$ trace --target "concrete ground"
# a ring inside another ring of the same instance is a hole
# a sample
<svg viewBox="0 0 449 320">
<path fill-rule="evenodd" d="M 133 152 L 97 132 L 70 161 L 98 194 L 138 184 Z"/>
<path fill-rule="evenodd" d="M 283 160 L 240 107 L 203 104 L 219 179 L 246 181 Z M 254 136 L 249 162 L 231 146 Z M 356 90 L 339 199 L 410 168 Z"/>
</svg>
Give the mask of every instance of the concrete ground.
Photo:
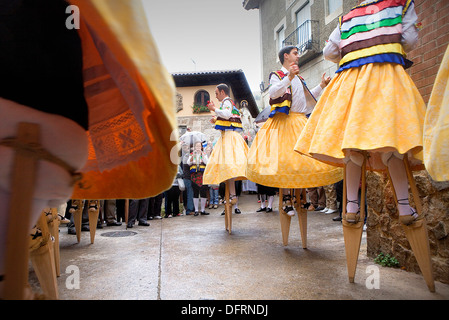
<svg viewBox="0 0 449 320">
<path fill-rule="evenodd" d="M 397 269 L 382 267 L 366 256 L 366 236 L 363 236 L 355 283 L 349 283 L 347 278 L 346 263 L 341 223 L 332 221 L 335 214 L 327 215 L 317 212 L 308 213 L 308 249 L 302 248 L 297 215 L 292 220 L 288 246 L 282 244 L 278 209 L 278 198 L 274 198 L 274 212 L 255 213 L 259 206 L 256 195 L 243 194 L 240 198 L 241 215 L 233 214 L 231 235 L 225 229 L 224 218 L 221 214 L 223 207 L 208 210 L 211 214 L 207 216 L 183 216 L 159 220 L 152 220 L 149 227 L 139 226 L 126 230 L 126 226 L 105 227 L 96 231 L 95 243 L 91 244 L 89 232 L 82 232 L 80 244 L 74 235 L 68 235 L 66 227 L 60 226 L 61 275 L 58 279 L 60 300 L 141 300 L 299 300 L 344 300 L 348 299 L 367 300 L 449 300 L 449 285 L 436 282 L 436 293 L 429 292 L 421 275 Z M 30 266 L 30 283 L 35 290 L 39 289 L 34 271 Z"/>
</svg>

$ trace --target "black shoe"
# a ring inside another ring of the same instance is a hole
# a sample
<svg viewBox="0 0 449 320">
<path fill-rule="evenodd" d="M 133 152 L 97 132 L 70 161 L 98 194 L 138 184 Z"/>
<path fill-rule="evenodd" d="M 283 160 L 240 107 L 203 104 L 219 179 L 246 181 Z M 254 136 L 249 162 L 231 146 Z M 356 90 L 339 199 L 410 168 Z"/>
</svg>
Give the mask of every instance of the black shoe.
<svg viewBox="0 0 449 320">
<path fill-rule="evenodd" d="M 195 212 L 194 215 L 194 216 L 198 216 L 199 214 L 199 212 Z"/>
<path fill-rule="evenodd" d="M 325 207 L 320 206 L 316 208 L 315 211 L 321 211 L 325 209 Z"/>
<path fill-rule="evenodd" d="M 221 214 L 221 215 L 225 215 L 225 209 Z"/>
<path fill-rule="evenodd" d="M 284 212 L 288 214 L 289 212 L 294 211 L 294 208 L 291 206 L 285 206 L 287 207 L 283 208 Z"/>
<path fill-rule="evenodd" d="M 312 203 L 304 203 L 302 206 L 303 208 L 308 209 L 311 204 Z"/>
<path fill-rule="evenodd" d="M 208 215 L 211 213 L 207 212 L 203 211 L 202 213 L 201 211 L 201 215 Z"/>
<path fill-rule="evenodd" d="M 338 217 L 335 217 L 331 220 L 336 221 L 342 221 L 342 217 L 340 216 L 336 216 Z"/>
<path fill-rule="evenodd" d="M 121 222 L 113 221 L 115 222 L 111 222 L 107 223 L 107 226 L 121 226 L 122 224 Z"/>
<path fill-rule="evenodd" d="M 127 226 L 127 228 L 133 228 L 134 224 L 135 223 L 128 223 Z"/>
<path fill-rule="evenodd" d="M 150 224 L 146 221 L 139 221 L 138 225 L 141 226 L 150 226 Z"/>
<path fill-rule="evenodd" d="M 256 212 L 260 212 L 267 211 L 267 208 L 261 208 L 256 211 Z"/>
<path fill-rule="evenodd" d="M 90 227 L 87 225 L 83 225 L 82 224 L 81 231 L 90 231 Z"/>
<path fill-rule="evenodd" d="M 75 227 L 69 227 L 68 230 L 68 234 L 75 235 L 76 235 L 76 231 Z"/>
<path fill-rule="evenodd" d="M 236 208 L 235 211 L 236 214 L 240 214 L 241 213 L 240 209 Z"/>
<path fill-rule="evenodd" d="M 266 208 L 266 212 L 271 212 L 274 210 L 271 208 Z"/>
<path fill-rule="evenodd" d="M 103 229 L 103 224 L 102 223 L 98 223 L 97 225 L 97 229 Z"/>
</svg>

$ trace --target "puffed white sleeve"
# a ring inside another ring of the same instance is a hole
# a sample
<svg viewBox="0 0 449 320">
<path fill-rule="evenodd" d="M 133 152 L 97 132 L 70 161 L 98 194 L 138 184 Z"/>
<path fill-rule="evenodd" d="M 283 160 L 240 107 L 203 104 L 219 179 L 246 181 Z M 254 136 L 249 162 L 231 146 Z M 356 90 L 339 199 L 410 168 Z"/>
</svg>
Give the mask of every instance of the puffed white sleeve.
<svg viewBox="0 0 449 320">
<path fill-rule="evenodd" d="M 270 77 L 270 81 L 269 94 L 270 98 L 275 99 L 280 97 L 286 92 L 287 88 L 291 85 L 291 81 L 289 80 L 288 76 L 285 77 L 281 80 L 276 76 L 274 74 Z"/>
<path fill-rule="evenodd" d="M 216 107 L 215 112 L 217 116 L 225 119 L 229 119 L 231 117 L 232 113 L 232 103 L 228 100 L 227 100 L 223 102 L 223 104 L 222 109 L 217 108 Z"/>
<path fill-rule="evenodd" d="M 402 20 L 403 31 L 402 36 L 401 42 L 405 51 L 408 52 L 412 50 L 417 45 L 418 41 L 418 31 L 415 24 L 417 23 L 418 19 L 417 15 L 415 11 L 414 2 L 411 2 Z"/>
<path fill-rule="evenodd" d="M 335 63 L 338 63 L 341 59 L 341 52 L 339 47 L 341 39 L 340 28 L 338 25 L 331 34 L 323 50 L 323 54 L 325 59 Z"/>
</svg>

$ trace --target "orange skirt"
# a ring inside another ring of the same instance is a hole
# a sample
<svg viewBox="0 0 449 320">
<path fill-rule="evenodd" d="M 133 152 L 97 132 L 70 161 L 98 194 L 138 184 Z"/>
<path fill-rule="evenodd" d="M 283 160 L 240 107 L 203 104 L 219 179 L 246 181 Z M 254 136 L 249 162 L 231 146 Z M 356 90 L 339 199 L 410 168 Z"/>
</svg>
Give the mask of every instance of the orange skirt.
<svg viewBox="0 0 449 320">
<path fill-rule="evenodd" d="M 346 70 L 340 73 L 331 81 L 319 100 L 313 112 L 299 138 L 294 149 L 302 154 L 307 154 L 323 162 L 342 167 L 346 151 L 351 149 L 368 151 L 367 169 L 381 171 L 387 169 L 381 160 L 382 152 L 397 151 L 401 154 L 408 153 L 412 169 L 416 170 L 422 169 L 423 125 L 426 108 L 423 100 L 417 88 L 402 66 L 386 63 L 379 63 Z"/>
<path fill-rule="evenodd" d="M 307 121 L 306 115 L 299 113 L 291 113 L 287 115 L 283 113 L 278 113 L 273 118 L 269 118 L 258 132 L 252 144 L 248 155 L 247 178 L 256 183 L 266 186 L 280 188 L 304 188 L 322 186 L 332 184 L 343 179 L 342 169 L 337 167 L 325 164 L 310 157 L 294 152 L 293 148 L 299 136 Z"/>
<path fill-rule="evenodd" d="M 449 46 L 448 46 L 439 69 L 427 108 L 424 126 L 424 144 L 423 148 L 424 158 L 424 162 L 427 170 L 433 179 L 437 181 L 449 181 Z"/>
<path fill-rule="evenodd" d="M 227 130 L 228 131 L 223 131 L 214 148 L 207 164 L 203 177 L 203 184 L 213 184 L 217 185 L 227 180 L 234 178 L 237 180 L 246 180 L 246 170 L 248 147 L 241 135 L 235 131 Z"/>
<path fill-rule="evenodd" d="M 118 0 L 103 1 L 69 0 L 73 4 L 79 6 L 81 23 L 78 32 L 82 41 L 85 97 L 89 108 L 89 153 L 86 165 L 82 170 L 84 178 L 81 185 L 75 186 L 72 199 L 102 199 L 145 198 L 157 195 L 170 188 L 177 171 L 178 158 L 169 156 L 177 153 L 178 145 L 177 129 L 175 110 L 175 89 L 173 79 L 160 62 L 159 55 L 148 26 L 141 1 L 137 0 L 122 1 Z"/>
</svg>

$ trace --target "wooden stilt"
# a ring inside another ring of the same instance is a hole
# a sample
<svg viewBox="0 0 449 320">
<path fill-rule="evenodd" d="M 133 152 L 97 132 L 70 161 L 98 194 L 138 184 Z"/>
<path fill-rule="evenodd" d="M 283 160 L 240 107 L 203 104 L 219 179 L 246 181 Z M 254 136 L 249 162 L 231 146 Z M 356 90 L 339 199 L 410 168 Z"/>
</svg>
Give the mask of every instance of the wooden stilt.
<svg viewBox="0 0 449 320">
<path fill-rule="evenodd" d="M 305 201 L 305 193 L 305 189 L 294 189 L 295 191 L 294 190 L 296 197 L 295 208 L 298 215 L 299 227 L 300 229 L 302 245 L 303 249 L 307 249 L 307 209 L 303 208 L 303 201 Z M 304 200 L 301 200 L 301 194 L 303 194 L 303 198 Z M 293 188 L 292 191 L 293 193 Z"/>
<path fill-rule="evenodd" d="M 429 242 L 425 217 L 423 217 L 410 225 L 403 225 L 404 231 L 413 251 L 426 283 L 431 292 L 435 292 L 435 288 Z M 409 183 L 418 215 L 422 215 L 422 205 L 413 175 L 408 161 L 407 154 L 404 157 L 404 163 Z"/>
<path fill-rule="evenodd" d="M 22 148 L 15 151 L 14 163 L 12 168 L 10 205 L 8 214 L 9 220 L 8 225 L 5 262 L 5 272 L 3 298 L 8 299 L 21 300 L 25 298 L 25 288 L 28 282 L 29 242 L 29 229 L 32 224 L 31 218 L 32 210 L 32 202 L 36 177 L 37 161 L 33 156 L 32 151 L 27 150 Z M 26 123 L 20 123 L 18 127 L 18 132 L 17 139 L 19 143 L 26 145 L 32 143 L 39 143 L 40 130 L 38 124 Z"/>
<path fill-rule="evenodd" d="M 81 236 L 82 216 L 83 209 L 84 205 L 84 201 L 83 200 L 75 199 L 76 200 L 72 200 L 72 206 L 78 207 L 72 213 L 74 222 L 77 240 L 78 243 L 80 243 Z"/>
<path fill-rule="evenodd" d="M 50 234 L 49 228 L 44 212 L 37 223 L 37 227 L 41 230 L 43 243 L 40 247 L 30 252 L 30 258 L 35 271 L 44 294 L 47 299 L 58 299 L 59 297 L 56 276 L 56 268 L 54 252 L 54 243 Z"/>
<path fill-rule="evenodd" d="M 125 221 L 126 227 L 127 229 L 129 214 L 129 199 L 126 199 L 125 202 L 125 211 L 124 209 L 125 217 Z"/>
<path fill-rule="evenodd" d="M 343 201 L 342 221 L 346 255 L 349 282 L 354 283 L 355 276 L 362 235 L 365 216 L 366 181 L 366 154 L 364 154 L 364 159 L 361 170 L 361 176 L 362 180 L 361 187 L 360 216 L 360 221 L 356 223 L 350 223 L 345 220 L 347 205 L 346 196 L 347 198 L 346 185 L 347 184 L 346 177 L 346 165 L 344 171 Z"/>
<path fill-rule="evenodd" d="M 226 200 L 225 207 L 225 227 L 229 234 L 231 234 L 232 230 L 232 205 L 230 201 L 230 190 L 229 181 L 228 179 L 225 183 L 225 202 Z"/>
<path fill-rule="evenodd" d="M 281 187 L 279 190 L 279 212 L 281 228 L 283 245 L 286 246 L 288 245 L 289 232 L 290 230 L 291 218 L 292 217 L 285 213 L 283 209 L 283 190 Z"/>
<path fill-rule="evenodd" d="M 96 230 L 98 222 L 99 212 L 100 205 L 99 200 L 89 200 L 88 203 L 88 210 L 89 222 L 90 234 L 91 244 L 95 243 L 94 242 Z M 94 206 L 96 206 L 96 210 L 95 208 Z"/>
<path fill-rule="evenodd" d="M 58 217 L 57 209 L 55 208 L 51 208 L 52 219 L 48 224 L 49 231 L 54 240 L 54 251 L 55 266 L 56 276 L 59 277 L 60 275 L 60 258 L 59 237 L 59 229 L 60 223 Z"/>
</svg>

